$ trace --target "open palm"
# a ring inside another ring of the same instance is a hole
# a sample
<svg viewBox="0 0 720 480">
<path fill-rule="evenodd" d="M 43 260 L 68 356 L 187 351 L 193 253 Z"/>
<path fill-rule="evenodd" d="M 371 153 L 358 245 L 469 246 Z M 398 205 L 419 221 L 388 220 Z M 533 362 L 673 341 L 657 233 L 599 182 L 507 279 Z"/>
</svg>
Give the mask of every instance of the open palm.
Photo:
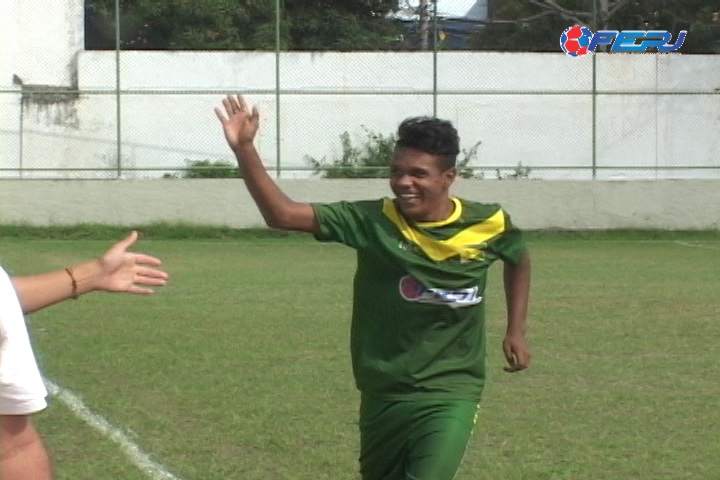
<svg viewBox="0 0 720 480">
<path fill-rule="evenodd" d="M 146 287 L 166 285 L 167 273 L 152 267 L 161 265 L 160 259 L 144 254 L 126 251 L 135 243 L 138 237 L 137 232 L 133 231 L 129 236 L 114 245 L 98 260 L 101 271 L 101 277 L 98 289 L 113 292 L 124 292 L 136 294 L 148 294 L 153 293 L 152 289 Z"/>
<path fill-rule="evenodd" d="M 215 112 L 222 124 L 226 139 L 230 147 L 234 149 L 253 141 L 259 128 L 259 113 L 255 105 L 250 112 L 242 96 L 238 95 L 229 95 L 223 100 L 224 112 L 219 108 L 215 108 Z"/>
</svg>

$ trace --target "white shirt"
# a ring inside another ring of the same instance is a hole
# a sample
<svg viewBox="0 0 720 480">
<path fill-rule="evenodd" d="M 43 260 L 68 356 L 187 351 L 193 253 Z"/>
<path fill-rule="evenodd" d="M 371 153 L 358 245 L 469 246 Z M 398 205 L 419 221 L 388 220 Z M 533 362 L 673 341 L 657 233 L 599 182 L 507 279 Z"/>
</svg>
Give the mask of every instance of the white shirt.
<svg viewBox="0 0 720 480">
<path fill-rule="evenodd" d="M 0 415 L 24 415 L 33 413 L 44 409 L 47 405 L 45 398 L 47 393 L 32 350 L 22 310 L 15 291 L 6 272 L 0 266 Z"/>
</svg>

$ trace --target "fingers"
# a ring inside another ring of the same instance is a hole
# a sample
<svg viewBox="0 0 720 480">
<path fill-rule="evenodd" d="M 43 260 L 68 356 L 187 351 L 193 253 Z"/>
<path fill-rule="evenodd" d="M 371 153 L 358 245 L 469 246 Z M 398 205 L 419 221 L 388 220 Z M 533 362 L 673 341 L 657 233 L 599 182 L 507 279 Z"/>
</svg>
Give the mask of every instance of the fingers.
<svg viewBox="0 0 720 480">
<path fill-rule="evenodd" d="M 231 96 L 227 96 L 226 98 L 222 100 L 222 102 L 228 117 L 232 118 L 235 113 L 234 108 L 234 101 L 233 101 Z"/>
<path fill-rule="evenodd" d="M 514 363 L 507 367 L 504 367 L 503 370 L 510 373 L 517 372 L 523 370 L 528 367 L 521 366 L 521 365 L 517 363 Z"/>
<path fill-rule="evenodd" d="M 222 101 L 226 113 L 229 118 L 240 113 L 248 112 L 248 104 L 242 95 L 237 94 L 235 95 L 227 95 Z M 249 117 L 254 119 L 259 117 L 259 113 L 257 107 L 253 106 L 251 111 Z M 214 110 L 222 121 L 226 117 L 221 115 L 222 111 L 218 107 Z"/>
<path fill-rule="evenodd" d="M 503 368 L 507 372 L 517 372 L 528 368 L 530 363 L 530 353 L 523 343 L 521 344 L 514 344 L 511 342 L 507 341 L 503 343 L 503 351 L 509 366 Z"/>
<path fill-rule="evenodd" d="M 244 98 L 240 95 L 227 95 L 226 97 L 222 102 L 229 117 L 245 111 L 247 110 L 247 106 Z"/>
<path fill-rule="evenodd" d="M 226 138 L 231 145 L 248 141 L 252 141 L 259 127 L 259 121 L 260 115 L 257 106 L 253 105 L 250 111 L 248 105 L 244 98 L 240 95 L 227 95 L 222 101 L 223 109 L 219 108 L 214 109 L 215 114 L 223 126 L 225 132 Z M 244 137 L 250 134 L 250 138 L 237 138 L 240 133 Z"/>
<path fill-rule="evenodd" d="M 134 285 L 129 288 L 128 287 L 127 293 L 141 295 L 148 295 L 156 293 L 152 290 L 153 289 L 140 287 Z"/>
<path fill-rule="evenodd" d="M 221 123 L 225 123 L 227 119 L 225 115 L 223 113 L 221 109 L 216 107 L 214 110 L 215 113 Z"/>
<path fill-rule="evenodd" d="M 518 357 L 518 361 L 517 363 L 524 369 L 528 368 L 530 365 L 531 356 L 529 352 L 530 351 L 524 350 L 520 352 L 520 354 L 516 357 Z"/>
<path fill-rule="evenodd" d="M 525 357 L 514 355 L 512 360 L 508 360 L 509 366 L 503 369 L 507 372 L 515 372 L 527 369 L 529 366 L 529 357 Z"/>
<path fill-rule="evenodd" d="M 247 104 L 243 96 L 241 95 L 236 95 L 236 103 L 239 109 L 239 111 L 247 111 Z M 254 108 L 253 111 L 255 110 Z"/>
<path fill-rule="evenodd" d="M 132 231 L 127 237 L 120 241 L 115 244 L 112 248 L 112 250 L 118 249 L 122 251 L 125 251 L 133 245 L 137 241 L 138 237 L 138 231 Z"/>
<path fill-rule="evenodd" d="M 116 243 L 110 250 L 114 252 L 118 251 L 125 252 L 138 240 L 139 236 L 138 231 L 132 231 L 126 238 Z M 141 253 L 126 253 L 131 256 L 126 258 L 131 258 L 133 263 L 138 264 L 145 265 L 158 266 L 162 263 L 160 259 Z"/>
<path fill-rule="evenodd" d="M 151 286 L 165 286 L 167 282 L 166 283 L 166 279 L 158 277 L 138 277 L 132 286 L 134 287 L 138 285 Z"/>
<path fill-rule="evenodd" d="M 509 366 L 503 368 L 504 371 L 512 373 L 518 371 L 522 369 L 517 361 L 515 357 L 508 359 L 508 362 Z"/>
<path fill-rule="evenodd" d="M 515 356 L 514 356 L 512 348 L 509 342 L 505 341 L 502 345 L 504 355 L 508 364 L 513 365 L 515 362 Z"/>
<path fill-rule="evenodd" d="M 142 279 L 148 279 L 154 282 L 156 281 L 163 282 L 167 280 L 169 276 L 166 272 L 157 269 L 146 267 L 138 266 L 135 271 L 135 275 Z M 151 283 L 154 285 L 159 285 L 163 283 Z M 138 280 L 134 283 L 140 283 Z"/>
<path fill-rule="evenodd" d="M 136 264 L 158 266 L 162 264 L 161 260 L 155 257 L 140 253 L 135 253 L 133 259 Z"/>
<path fill-rule="evenodd" d="M 155 293 L 153 289 L 148 287 L 159 287 L 167 285 L 168 273 L 152 268 L 139 266 L 135 266 L 132 283 L 124 291 L 128 293 L 142 295 L 146 295 Z"/>
</svg>

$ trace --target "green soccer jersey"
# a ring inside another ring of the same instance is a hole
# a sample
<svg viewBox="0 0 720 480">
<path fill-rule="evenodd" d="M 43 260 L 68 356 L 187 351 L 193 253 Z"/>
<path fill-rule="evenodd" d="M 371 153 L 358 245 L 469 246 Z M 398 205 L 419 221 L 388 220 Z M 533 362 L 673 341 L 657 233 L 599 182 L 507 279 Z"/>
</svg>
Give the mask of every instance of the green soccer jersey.
<svg viewBox="0 0 720 480">
<path fill-rule="evenodd" d="M 421 394 L 422 398 L 479 400 L 485 377 L 485 354 L 484 295 L 488 268 L 497 259 L 517 264 L 523 255 L 524 247 L 520 231 L 511 224 L 510 217 L 496 204 L 485 204 L 454 198 L 455 209 L 446 221 L 417 223 L 405 218 L 391 199 L 313 205 L 321 231 L 317 238 L 324 241 L 337 241 L 357 250 L 351 334 L 351 348 L 353 371 L 358 389 L 366 394 L 386 399 L 409 399 Z"/>
</svg>

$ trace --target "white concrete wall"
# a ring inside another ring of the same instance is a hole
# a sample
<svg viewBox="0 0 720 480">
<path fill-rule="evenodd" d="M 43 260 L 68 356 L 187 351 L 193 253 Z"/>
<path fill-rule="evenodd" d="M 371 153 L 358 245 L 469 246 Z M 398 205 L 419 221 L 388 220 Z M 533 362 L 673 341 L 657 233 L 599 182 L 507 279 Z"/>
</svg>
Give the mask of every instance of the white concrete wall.
<svg viewBox="0 0 720 480">
<path fill-rule="evenodd" d="M 14 4 L 17 29 L 18 52 L 15 61 L 15 73 L 26 83 L 54 85 L 69 85 L 73 82 L 75 55 L 84 48 L 84 25 L 83 0 L 3 0 Z"/>
<path fill-rule="evenodd" d="M 17 1 L 13 0 L 0 1 L 0 90 L 11 92 L 19 91 L 19 88 L 12 83 L 12 78 L 15 68 L 15 62 L 18 52 L 18 42 L 19 38 L 16 17 L 16 7 Z M 5 93 L 0 95 L 0 153 L 0 168 L 17 168 L 20 156 L 20 117 L 19 113 L 20 103 L 19 94 Z M 5 176 L 0 170 L 0 177 Z"/>
<path fill-rule="evenodd" d="M 241 179 L 181 180 L 157 180 L 66 180 L 62 181 L 32 180 L 0 180 L 0 224 L 22 224 L 42 226 L 93 223 L 128 226 L 136 226 L 156 222 L 177 222 L 238 228 L 264 226 L 262 219 Z M 454 187 L 453 194 L 472 200 L 501 203 L 521 227 L 528 229 L 552 229 L 575 230 L 628 228 L 681 230 L 694 229 L 720 229 L 720 181 L 663 180 L 657 181 L 542 181 L 524 180 L 488 181 L 460 179 Z M 318 180 L 289 179 L 280 181 L 281 188 L 295 201 L 326 202 L 377 198 L 391 195 L 386 180 Z"/>
<path fill-rule="evenodd" d="M 284 170 L 308 168 L 305 156 L 332 158 L 339 150 L 338 136 L 346 130 L 362 141 L 362 125 L 376 132 L 390 133 L 408 116 L 432 113 L 433 55 L 422 53 L 286 53 L 281 55 L 280 82 L 284 93 L 279 111 L 280 139 L 277 134 L 274 54 L 253 52 L 123 52 L 121 56 L 121 89 L 134 92 L 121 97 L 122 164 L 132 167 L 156 168 L 157 172 L 125 173 L 126 178 L 162 175 L 197 159 L 231 160 L 212 109 L 220 104 L 223 92 L 246 92 L 262 113 L 262 126 L 258 146 L 268 166 L 276 166 L 278 141 Z M 584 93 L 592 88 L 591 60 L 559 54 L 444 52 L 438 56 L 438 115 L 455 122 L 466 149 L 480 139 L 478 164 L 496 166 L 534 165 L 534 178 L 588 179 L 590 172 L 572 168 L 592 165 L 592 98 Z M 718 165 L 720 96 L 711 94 L 720 72 L 719 56 L 623 55 L 598 55 L 598 88 L 602 91 L 642 92 L 637 95 L 608 95 L 597 98 L 597 164 L 604 167 L 628 165 L 650 168 L 646 173 L 601 169 L 599 179 L 688 177 L 720 178 L 720 170 L 660 172 L 653 168 L 667 166 Z M 28 106 L 24 112 L 23 155 L 25 167 L 76 168 L 116 166 L 117 113 L 115 92 L 115 55 L 111 52 L 83 52 L 79 57 L 79 88 L 94 91 L 69 104 L 48 107 Z M 703 91 L 708 95 L 645 95 L 649 91 Z M 76 178 L 79 174 L 67 171 L 52 174 Z M 571 167 L 566 170 L 540 170 L 550 166 Z M 93 174 L 89 176 L 105 178 L 114 174 Z M 13 160 L 3 153 L 3 164 Z"/>
<path fill-rule="evenodd" d="M 114 178 L 115 172 L 77 172 L 72 169 L 116 167 L 119 159 L 124 166 L 149 169 L 144 172 L 126 171 L 123 178 L 157 177 L 185 166 L 189 160 L 231 160 L 213 111 L 225 92 L 249 92 L 249 98 L 261 109 L 262 125 L 258 146 L 267 166 L 282 165 L 284 177 L 307 176 L 307 156 L 332 158 L 339 150 L 338 136 L 347 130 L 362 142 L 364 126 L 376 132 L 391 134 L 401 120 L 409 116 L 433 113 L 433 54 L 424 52 L 288 52 L 280 55 L 280 87 L 285 93 L 276 107 L 276 58 L 273 52 L 122 52 L 118 66 L 115 52 L 83 52 L 83 0 L 44 0 L 40 16 L 37 1 L 6 0 L 0 3 L 0 91 L 0 168 L 49 168 L 49 172 L 26 172 L 25 177 L 62 178 Z M 494 176 L 494 168 L 530 165 L 535 178 L 588 179 L 593 158 L 592 115 L 592 56 L 574 58 L 558 53 L 440 52 L 437 57 L 437 114 L 456 123 L 465 149 L 482 140 L 476 165 L 489 165 L 486 176 Z M 599 92 L 626 92 L 634 95 L 602 95 L 597 98 L 596 160 L 599 167 L 639 166 L 647 171 L 599 170 L 599 179 L 720 178 L 720 169 L 659 171 L 659 167 L 719 166 L 720 56 L 597 54 Z M 18 88 L 10 83 L 13 73 L 30 85 L 70 86 L 77 80 L 85 95 L 58 102 L 29 101 L 21 104 Z M 706 92 L 702 95 L 651 95 L 647 92 Z M 116 71 L 119 66 L 121 97 L 118 110 Z M 15 172 L 0 172 L 0 176 L 18 176 Z M 118 134 L 122 140 L 121 152 L 117 151 Z"/>
<path fill-rule="evenodd" d="M 0 91 L 0 156 L 0 168 L 12 168 L 41 166 L 54 168 L 68 163 L 63 161 L 63 154 L 72 158 L 75 152 L 71 145 L 63 144 L 66 138 L 81 135 L 68 120 L 74 109 L 74 105 L 33 105 L 23 110 L 21 98 L 21 87 L 13 81 L 14 76 L 24 84 L 40 89 L 44 86 L 72 88 L 76 86 L 78 74 L 77 65 L 77 56 L 84 47 L 84 0 L 1 0 L 0 6 Z M 18 177 L 17 172 L 0 172 L 0 177 Z"/>
</svg>

